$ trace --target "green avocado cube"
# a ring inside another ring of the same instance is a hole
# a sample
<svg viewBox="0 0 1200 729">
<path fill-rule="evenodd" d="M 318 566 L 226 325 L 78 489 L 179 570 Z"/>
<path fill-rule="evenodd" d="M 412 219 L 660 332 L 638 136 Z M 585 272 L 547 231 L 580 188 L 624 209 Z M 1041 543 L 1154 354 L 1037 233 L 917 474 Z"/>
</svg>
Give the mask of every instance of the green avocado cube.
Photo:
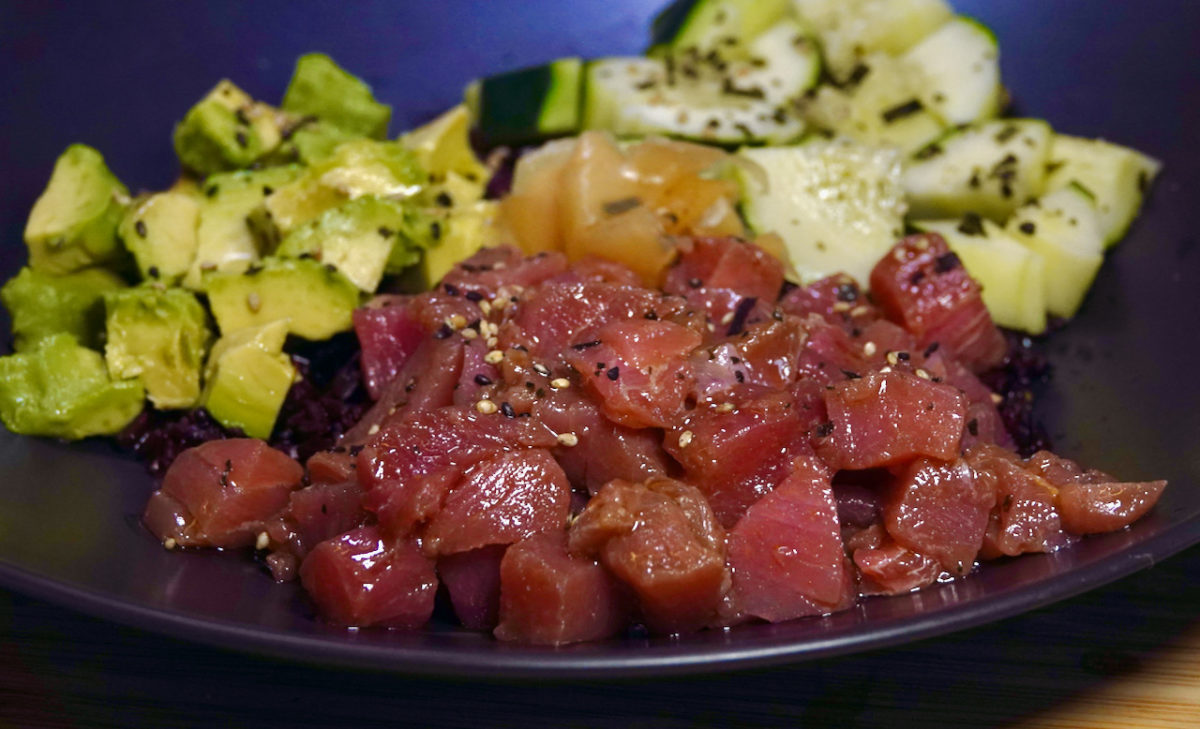
<svg viewBox="0 0 1200 729">
<path fill-rule="evenodd" d="M 291 183 L 279 188 L 264 201 L 264 207 L 280 236 L 286 236 L 290 231 L 351 199 L 367 196 L 401 199 L 411 198 L 422 191 L 428 176 L 417 162 L 415 154 L 397 141 L 381 142 L 362 138 L 339 144 L 330 156 L 314 164 Z"/>
<path fill-rule="evenodd" d="M 224 336 L 248 327 L 254 327 L 278 320 L 287 320 L 287 331 L 307 339 L 322 340 L 352 327 L 351 315 L 361 299 L 358 287 L 343 275 L 331 264 L 324 264 L 310 258 L 296 259 L 270 257 L 243 273 L 215 273 L 206 277 L 205 285 L 210 307 Z"/>
<path fill-rule="evenodd" d="M 334 266 L 347 278 L 365 292 L 373 293 L 379 284 L 400 231 L 406 224 L 407 206 L 404 202 L 370 196 L 364 196 L 349 201 L 338 207 L 326 211 L 315 219 L 290 232 L 275 251 L 277 256 L 294 258 L 309 257 Z"/>
<path fill-rule="evenodd" d="M 276 110 L 253 99 L 229 80 L 222 80 L 199 102 L 189 110 L 174 131 L 174 146 L 177 156 L 184 167 L 200 175 L 208 175 L 218 172 L 244 168 L 272 150 L 282 141 L 281 120 Z"/>
<path fill-rule="evenodd" d="M 119 227 L 119 235 L 135 260 L 142 277 L 170 284 L 176 284 L 188 270 L 195 258 L 197 246 L 197 228 L 201 203 L 198 191 L 184 188 L 152 194 L 134 201 Z"/>
<path fill-rule="evenodd" d="M 206 369 L 206 385 L 203 397 L 204 408 L 225 427 L 240 428 L 250 437 L 269 438 L 280 409 L 296 375 L 296 368 L 281 350 L 287 334 L 287 321 L 280 320 L 260 326 L 242 329 L 219 340 L 211 351 Z"/>
<path fill-rule="evenodd" d="M 31 267 L 52 274 L 64 274 L 118 258 L 124 252 L 115 231 L 129 201 L 127 188 L 111 173 L 99 152 L 85 144 L 70 145 L 57 161 L 47 187 L 32 208 L 24 233 Z"/>
<path fill-rule="evenodd" d="M 101 300 L 105 293 L 118 290 L 126 286 L 125 282 L 115 274 L 103 268 L 91 268 L 60 276 L 56 276 L 26 267 L 0 289 L 0 299 L 11 315 L 15 350 L 24 351 L 43 339 L 59 333 L 68 333 L 87 346 L 98 347 L 104 324 L 104 312 Z"/>
<path fill-rule="evenodd" d="M 181 288 L 165 288 L 159 283 L 108 293 L 104 298 L 107 315 L 105 357 L 110 374 L 117 379 L 140 379 L 151 402 L 159 409 L 189 408 L 196 405 L 201 393 L 200 378 L 205 352 L 211 338 L 207 314 L 193 293 Z"/>
<path fill-rule="evenodd" d="M 213 271 L 240 272 L 245 270 L 269 248 L 274 229 L 267 219 L 263 204 L 265 199 L 300 176 L 304 169 L 297 164 L 259 170 L 222 173 L 208 177 L 201 186 L 202 201 L 199 209 L 196 232 L 196 252 L 181 283 L 186 287 L 195 290 L 202 290 L 205 273 Z"/>
<path fill-rule="evenodd" d="M 71 334 L 62 333 L 42 340 L 29 350 L 0 358 L 0 419 L 10 431 L 20 434 L 48 436 L 74 440 L 93 435 L 111 435 L 120 431 L 142 411 L 145 395 L 142 385 L 136 380 L 114 381 L 110 379 L 103 357 L 97 352 L 79 344 Z"/>
<path fill-rule="evenodd" d="M 314 164 L 330 156 L 340 144 L 360 137 L 328 123 L 315 120 L 296 129 L 283 146 L 286 151 L 298 162 L 308 165 Z"/>
<path fill-rule="evenodd" d="M 329 56 L 317 52 L 299 57 L 294 73 L 285 93 L 281 107 L 286 111 L 315 117 L 354 134 L 379 139 L 386 137 L 392 108 L 376 101 L 369 86 L 337 65 Z"/>
<path fill-rule="evenodd" d="M 440 235 L 421 254 L 415 263 L 402 272 L 401 282 L 404 290 L 421 291 L 432 289 L 458 262 L 467 258 L 483 247 L 496 244 L 493 225 L 498 206 L 495 200 L 481 201 L 469 205 L 452 209 L 440 221 L 436 229 Z"/>
</svg>

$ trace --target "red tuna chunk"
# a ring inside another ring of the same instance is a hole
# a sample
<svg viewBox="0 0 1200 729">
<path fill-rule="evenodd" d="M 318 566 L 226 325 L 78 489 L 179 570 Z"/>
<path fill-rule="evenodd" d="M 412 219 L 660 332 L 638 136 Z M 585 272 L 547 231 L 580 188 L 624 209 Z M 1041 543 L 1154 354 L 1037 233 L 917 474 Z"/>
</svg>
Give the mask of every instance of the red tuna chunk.
<svg viewBox="0 0 1200 729">
<path fill-rule="evenodd" d="M 853 560 L 863 576 L 859 591 L 864 595 L 893 595 L 912 591 L 929 585 L 936 581 L 943 572 L 942 567 L 936 559 L 914 552 L 889 539 L 877 547 L 856 549 L 853 554 Z"/>
<path fill-rule="evenodd" d="M 1056 504 L 1056 489 L 1044 479 L 1029 472 L 1015 453 L 993 445 L 980 445 L 969 450 L 965 457 L 982 483 L 995 492 L 996 505 L 991 512 L 982 553 L 983 558 L 992 558 L 1003 555 L 1014 556 L 1029 552 L 1050 552 L 1067 543 Z"/>
<path fill-rule="evenodd" d="M 363 489 L 354 479 L 337 483 L 317 483 L 292 492 L 286 508 L 267 522 L 265 529 L 273 550 L 266 559 L 276 581 L 291 580 L 295 575 L 295 568 L 315 545 L 363 524 L 369 516 L 363 507 Z"/>
<path fill-rule="evenodd" d="M 289 493 L 299 486 L 304 473 L 299 463 L 257 439 L 227 439 L 210 441 L 181 453 L 167 471 L 161 488 L 152 494 L 145 510 L 144 520 L 148 528 L 160 539 L 172 539 L 180 546 L 231 548 L 252 545 L 264 527 L 264 522 L 288 504 Z"/>
<path fill-rule="evenodd" d="M 897 370 L 887 372 L 872 372 L 864 377 L 846 380 L 835 385 L 824 395 L 830 424 L 824 428 L 828 436 L 818 441 L 817 451 L 833 469 L 865 469 L 904 463 L 921 455 L 949 461 L 958 456 L 964 427 L 967 407 L 966 398 L 955 388 Z"/>
<path fill-rule="evenodd" d="M 597 555 L 610 572 L 634 591 L 647 626 L 656 633 L 672 633 L 696 630 L 714 621 L 729 580 L 725 558 L 724 533 L 700 491 L 686 484 L 668 479 L 659 479 L 640 484 L 621 481 L 610 482 L 595 495 L 569 529 L 569 546 L 573 553 Z"/>
<path fill-rule="evenodd" d="M 1028 459 L 1028 468 L 1034 473 L 1046 479 L 1058 489 L 1056 503 L 1062 518 L 1063 529 L 1074 534 L 1089 534 L 1113 531 L 1126 527 L 1149 512 L 1157 502 L 1166 486 L 1166 481 L 1134 482 L 1120 482 L 1108 474 L 1094 469 L 1085 471 L 1073 462 L 1045 451 L 1039 451 Z"/>
<path fill-rule="evenodd" d="M 671 322 L 635 319 L 609 324 L 599 329 L 594 340 L 600 343 L 571 353 L 569 360 L 582 379 L 585 388 L 597 398 L 605 415 L 618 424 L 633 428 L 666 426 L 673 422 L 681 410 L 690 387 L 686 364 L 687 355 L 700 344 L 701 338 L 694 331 Z"/>
<path fill-rule="evenodd" d="M 500 566 L 500 594 L 499 623 L 494 632 L 499 640 L 548 645 L 558 645 L 600 639 L 614 635 L 622 629 L 628 617 L 627 599 L 614 578 L 594 559 L 568 554 L 563 533 L 542 533 L 509 547 Z"/>
<path fill-rule="evenodd" d="M 945 463 L 922 458 L 913 462 L 900 472 L 889 486 L 884 499 L 882 513 L 887 532 L 899 544 L 913 551 L 936 559 L 946 571 L 956 575 L 964 575 L 970 571 L 982 544 L 990 512 L 995 502 L 995 495 L 988 485 L 976 479 L 975 473 L 965 461 Z"/>
<path fill-rule="evenodd" d="M 510 544 L 541 532 L 565 529 L 570 504 L 570 486 L 564 473 L 546 449 L 521 449 L 481 460 L 465 473 L 460 483 L 451 491 L 423 534 L 424 549 L 431 554 L 452 554 L 494 544 Z"/>
<path fill-rule="evenodd" d="M 508 545 L 491 545 L 469 551 L 441 556 L 437 560 L 437 571 L 442 583 L 446 588 L 456 615 L 464 627 L 475 630 L 491 630 L 498 622 L 500 594 L 500 566 Z"/>
<path fill-rule="evenodd" d="M 807 615 L 827 614 L 847 606 L 854 599 L 853 580 L 847 581 L 846 564 L 836 506 L 828 472 L 813 458 L 797 459 L 793 472 L 780 484 L 751 507 L 729 534 L 729 564 L 732 570 L 736 604 L 746 613 L 774 622 Z"/>
<path fill-rule="evenodd" d="M 748 507 L 772 489 L 789 474 L 794 458 L 813 453 L 801 423 L 801 411 L 785 393 L 771 393 L 739 403 L 732 410 L 716 405 L 698 407 L 679 425 L 665 434 L 664 447 L 683 467 L 686 480 L 703 491 L 723 526 L 735 524 Z"/>
<path fill-rule="evenodd" d="M 518 249 L 508 246 L 482 248 L 469 258 L 456 264 L 443 278 L 441 288 L 445 291 L 452 291 L 463 294 L 472 293 L 483 295 L 487 299 L 492 299 L 503 286 L 530 287 L 563 273 L 567 268 L 567 257 L 559 252 L 546 252 L 526 258 Z"/>
<path fill-rule="evenodd" d="M 423 555 L 415 541 L 405 540 L 394 542 L 385 540 L 377 526 L 360 527 L 317 545 L 300 566 L 301 582 L 316 604 L 325 619 L 335 624 L 360 627 L 379 626 L 411 629 L 423 626 L 431 616 L 438 584 L 433 562 Z"/>
<path fill-rule="evenodd" d="M 900 324 L 917 338 L 922 349 L 935 342 L 953 352 L 956 357 L 975 372 L 999 365 L 1008 350 L 1003 335 L 994 324 L 981 298 L 979 285 L 969 275 L 957 257 L 938 234 L 922 234 L 904 238 L 876 264 L 870 276 L 870 289 L 875 300 L 889 319 Z"/>
<path fill-rule="evenodd" d="M 779 260 L 754 244 L 733 237 L 684 239 L 680 244 L 681 256 L 677 263 L 668 271 L 663 290 L 686 298 L 689 304 L 702 312 L 720 335 L 741 331 L 746 325 L 765 318 L 770 315 L 783 284 L 783 268 Z"/>
<path fill-rule="evenodd" d="M 392 381 L 408 359 L 426 337 L 426 331 L 408 304 L 411 297 L 397 296 L 381 296 L 353 313 L 354 328 L 362 350 L 361 366 L 364 384 L 372 400 L 378 400 L 387 384 Z"/>
</svg>

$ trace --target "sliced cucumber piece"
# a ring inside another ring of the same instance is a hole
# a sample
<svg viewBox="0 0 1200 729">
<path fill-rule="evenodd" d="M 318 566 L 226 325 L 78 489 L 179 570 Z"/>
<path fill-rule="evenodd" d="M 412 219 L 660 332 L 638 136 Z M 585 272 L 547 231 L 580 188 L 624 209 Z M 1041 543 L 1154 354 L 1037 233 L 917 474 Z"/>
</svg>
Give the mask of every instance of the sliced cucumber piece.
<svg viewBox="0 0 1200 729">
<path fill-rule="evenodd" d="M 904 64 L 893 57 L 881 53 L 872 55 L 863 60 L 856 85 L 844 87 L 823 84 L 812 98 L 801 103 L 805 118 L 817 126 L 866 144 L 894 146 L 906 153 L 915 152 L 943 134 L 944 126 L 926 107 L 920 96 L 921 79 Z"/>
<path fill-rule="evenodd" d="M 993 221 L 969 215 L 960 220 L 915 221 L 910 225 L 917 230 L 941 235 L 972 276 L 982 287 L 981 297 L 996 324 L 1034 334 L 1042 333 L 1046 327 L 1046 263 L 1039 254 L 1020 243 Z"/>
<path fill-rule="evenodd" d="M 789 13 L 789 0 L 676 0 L 659 13 L 652 22 L 652 49 L 665 50 L 681 50 L 691 47 L 703 52 L 716 48 L 722 49 L 758 35 Z"/>
<path fill-rule="evenodd" d="M 487 145 L 522 145 L 577 132 L 579 128 L 580 102 L 583 62 L 578 58 L 563 58 L 544 65 L 521 69 L 473 81 L 465 90 L 464 99 L 472 115 L 473 126 L 478 128 Z"/>
<path fill-rule="evenodd" d="M 998 44 L 991 30 L 974 19 L 958 16 L 943 25 L 903 55 L 904 61 L 919 70 L 925 81 L 922 85 L 920 97 L 923 103 L 947 123 L 953 125 L 965 124 L 996 116 L 1000 108 L 1001 93 Z"/>
<path fill-rule="evenodd" d="M 663 134 L 719 144 L 782 143 L 797 139 L 804 130 L 804 122 L 792 113 L 790 103 L 818 81 L 820 66 L 818 50 L 794 21 L 785 18 L 747 44 L 748 58 L 733 61 L 718 53 L 703 54 L 692 52 L 658 58 L 627 57 L 602 59 L 588 63 L 583 124 L 584 129 L 604 129 L 623 136 Z"/>
<path fill-rule="evenodd" d="M 1017 210 L 1006 226 L 1007 231 L 1022 244 L 1041 255 L 1046 263 L 1046 305 L 1049 313 L 1068 318 L 1074 316 L 1085 297 L 1103 261 L 1103 241 L 1095 201 L 1089 193 L 1075 182 L 1065 187 L 1048 193 L 1038 200 Z"/>
<path fill-rule="evenodd" d="M 803 21 L 818 34 L 830 74 L 840 82 L 852 77 L 860 61 L 869 54 L 880 52 L 898 55 L 909 49 L 952 17 L 953 13 L 945 0 L 793 0 L 793 6 Z"/>
<path fill-rule="evenodd" d="M 1122 238 L 1139 211 L 1145 192 L 1162 167 L 1160 162 L 1135 150 L 1101 140 L 1093 140 L 1063 135 L 1055 135 L 1051 144 L 1049 168 L 1046 190 L 1056 190 L 1076 181 L 1094 196 L 1100 229 L 1106 245 L 1111 246 Z"/>
<path fill-rule="evenodd" d="M 917 218 L 953 218 L 972 212 L 999 222 L 1004 220 L 1019 206 L 1041 194 L 1045 181 L 1045 169 L 1052 133 L 1048 124 L 1042 120 L 1007 119 L 993 121 L 951 133 L 914 155 L 904 174 L 904 186 L 908 194 L 912 215 Z"/>
<path fill-rule="evenodd" d="M 742 169 L 742 209 L 750 228 L 758 234 L 773 232 L 783 238 L 799 283 L 807 283 L 843 271 L 865 285 L 873 266 L 901 235 L 904 206 L 899 155 L 894 149 L 863 146 L 846 140 L 814 140 L 799 146 L 742 149 L 737 153 L 762 169 L 767 184 Z"/>
</svg>

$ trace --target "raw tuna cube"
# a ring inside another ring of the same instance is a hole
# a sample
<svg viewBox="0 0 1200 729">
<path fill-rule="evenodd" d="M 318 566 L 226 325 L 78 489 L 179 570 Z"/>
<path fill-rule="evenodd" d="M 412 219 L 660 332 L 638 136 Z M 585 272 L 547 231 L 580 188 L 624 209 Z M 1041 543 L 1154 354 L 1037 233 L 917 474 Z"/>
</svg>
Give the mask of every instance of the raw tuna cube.
<svg viewBox="0 0 1200 729">
<path fill-rule="evenodd" d="M 567 267 L 566 256 L 559 252 L 544 252 L 534 256 L 527 257 L 518 249 L 508 246 L 483 248 L 469 258 L 457 264 L 442 280 L 443 289 L 448 286 L 464 294 L 472 292 L 484 295 L 488 299 L 493 298 L 502 286 L 530 287 L 563 273 Z"/>
<path fill-rule="evenodd" d="M 317 483 L 292 492 L 286 508 L 266 523 L 264 528 L 273 551 L 266 559 L 277 582 L 295 578 L 295 569 L 316 544 L 346 532 L 365 523 L 368 515 L 363 506 L 363 490 L 355 479 L 337 483 Z"/>
<path fill-rule="evenodd" d="M 969 275 L 957 257 L 938 234 L 924 234 L 905 237 L 877 263 L 870 276 L 870 290 L 887 318 L 901 325 L 915 336 L 922 348 L 938 342 L 974 371 L 981 371 L 1000 364 L 1007 350 L 1004 338 L 993 322 L 981 298 L 979 285 Z"/>
<path fill-rule="evenodd" d="M 990 511 L 995 504 L 995 494 L 986 483 L 976 479 L 975 473 L 964 460 L 947 463 L 922 458 L 914 461 L 901 471 L 888 488 L 883 503 L 884 524 L 891 537 L 902 546 L 937 560 L 946 571 L 959 576 L 969 573 L 982 545 Z"/>
<path fill-rule="evenodd" d="M 712 324 L 717 338 L 742 331 L 747 326 L 766 319 L 770 316 L 783 283 L 783 268 L 779 260 L 757 246 L 734 237 L 686 239 L 680 243 L 681 256 L 677 263 L 669 270 L 663 287 L 665 291 L 684 297 L 692 307 L 704 313 L 707 322 Z"/>
<path fill-rule="evenodd" d="M 546 449 L 521 449 L 481 460 L 464 473 L 462 480 L 449 494 L 423 534 L 423 546 L 428 554 L 452 554 L 494 544 L 510 544 L 544 531 L 560 531 L 565 528 L 570 506 L 570 486 L 566 476 Z"/>
<path fill-rule="evenodd" d="M 378 400 L 387 384 L 392 380 L 426 337 L 426 330 L 408 305 L 411 296 L 380 296 L 353 313 L 353 323 L 362 351 L 361 365 L 364 384 L 372 400 Z"/>
<path fill-rule="evenodd" d="M 872 372 L 863 377 L 838 383 L 824 395 L 830 424 L 826 428 L 827 436 L 817 443 L 818 452 L 833 469 L 866 469 L 904 463 L 922 455 L 950 461 L 958 456 L 965 422 L 966 398 L 955 388 L 897 370 L 886 372 Z"/>
<path fill-rule="evenodd" d="M 562 532 L 540 534 L 509 547 L 500 566 L 500 592 L 499 623 L 494 633 L 499 640 L 548 645 L 559 645 L 605 638 L 620 632 L 628 617 L 627 601 L 618 584 L 595 559 L 568 554 Z"/>
<path fill-rule="evenodd" d="M 847 582 L 843 547 L 835 501 L 827 470 L 814 458 L 800 458 L 787 478 L 750 508 L 729 534 L 729 564 L 732 571 L 736 604 L 747 613 L 774 622 L 807 615 L 827 614 L 847 606 L 854 598 L 853 581 Z"/>
<path fill-rule="evenodd" d="M 568 542 L 573 553 L 597 555 L 608 570 L 635 592 L 645 624 L 657 634 L 694 631 L 713 622 L 730 581 L 725 563 L 724 533 L 700 491 L 680 482 L 664 479 L 638 484 L 614 480 L 601 489 L 571 526 Z"/>
<path fill-rule="evenodd" d="M 1074 462 L 1046 451 L 1038 451 L 1028 458 L 1026 469 L 1049 482 L 1058 489 L 1056 503 L 1062 518 L 1063 529 L 1074 534 L 1087 534 L 1114 531 L 1125 527 L 1145 515 L 1157 502 L 1166 485 L 1166 481 L 1136 482 L 1120 482 L 1108 474 L 1093 468 L 1085 471 Z"/>
<path fill-rule="evenodd" d="M 437 559 L 437 571 L 442 584 L 446 587 L 455 613 L 464 627 L 475 630 L 490 630 L 496 626 L 499 614 L 500 596 L 500 566 L 508 545 L 491 545 L 477 549 L 442 556 Z"/>
<path fill-rule="evenodd" d="M 990 558 L 1002 555 L 1013 556 L 1029 552 L 1050 552 L 1066 544 L 1068 540 L 1062 529 L 1060 516 L 1055 503 L 1057 490 L 1045 480 L 1027 471 L 1016 454 L 994 445 L 980 445 L 969 450 L 965 457 L 979 479 L 995 492 L 996 506 L 992 509 L 983 549 L 983 557 Z"/>
<path fill-rule="evenodd" d="M 605 415 L 618 424 L 634 428 L 667 426 L 673 422 L 683 407 L 690 385 L 686 363 L 687 356 L 702 340 L 694 331 L 670 322 L 640 319 L 605 324 L 597 332 L 594 339 L 600 343 L 571 353 L 568 360 L 581 377 L 586 390 L 598 399 Z"/>
<path fill-rule="evenodd" d="M 362 444 L 387 423 L 405 419 L 416 413 L 432 410 L 453 404 L 454 390 L 462 368 L 464 341 L 458 337 L 448 337 L 444 339 L 426 339 L 406 362 L 397 375 L 385 388 L 380 398 L 358 423 L 345 434 L 339 444 L 345 446 Z"/>
<path fill-rule="evenodd" d="M 392 542 L 385 540 L 376 526 L 363 526 L 317 545 L 300 566 L 301 582 L 325 619 L 335 624 L 360 627 L 379 626 L 414 629 L 425 625 L 432 612 L 438 583 L 433 562 L 423 555 L 415 541 L 407 540 Z"/>
<path fill-rule="evenodd" d="M 865 292 L 852 277 L 845 274 L 836 274 L 806 286 L 793 289 L 780 300 L 780 308 L 786 313 L 803 318 L 810 314 L 817 314 L 827 322 L 845 329 L 861 328 L 880 317 L 878 309 L 868 299 Z"/>
<path fill-rule="evenodd" d="M 143 519 L 148 528 L 161 540 L 171 539 L 180 546 L 233 548 L 254 544 L 266 521 L 287 504 L 290 492 L 299 486 L 304 473 L 299 463 L 257 439 L 227 439 L 210 441 L 185 451 L 178 456 L 167 471 L 161 488 L 151 495 Z"/>
<path fill-rule="evenodd" d="M 912 551 L 891 540 L 887 540 L 878 547 L 854 550 L 853 559 L 863 578 L 860 587 L 861 595 L 890 595 L 906 593 L 930 585 L 938 579 L 943 572 L 941 564 L 935 559 Z"/>
</svg>

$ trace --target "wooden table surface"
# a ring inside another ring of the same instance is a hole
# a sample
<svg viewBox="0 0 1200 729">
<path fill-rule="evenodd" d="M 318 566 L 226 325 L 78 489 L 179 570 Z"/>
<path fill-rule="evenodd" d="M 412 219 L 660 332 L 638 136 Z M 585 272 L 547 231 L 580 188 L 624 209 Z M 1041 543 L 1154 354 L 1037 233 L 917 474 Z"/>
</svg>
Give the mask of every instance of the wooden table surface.
<svg viewBox="0 0 1200 729">
<path fill-rule="evenodd" d="M 624 729 L 671 727 L 1006 727 L 1074 729 L 1200 727 L 1200 546 L 1150 569 L 1072 600 L 973 630 L 881 651 L 772 669 L 686 678 L 524 683 L 437 680 L 309 667 L 192 644 L 102 621 L 0 590 L 0 727 L 368 727 L 372 726 L 543 727 L 620 727 Z"/>
</svg>

